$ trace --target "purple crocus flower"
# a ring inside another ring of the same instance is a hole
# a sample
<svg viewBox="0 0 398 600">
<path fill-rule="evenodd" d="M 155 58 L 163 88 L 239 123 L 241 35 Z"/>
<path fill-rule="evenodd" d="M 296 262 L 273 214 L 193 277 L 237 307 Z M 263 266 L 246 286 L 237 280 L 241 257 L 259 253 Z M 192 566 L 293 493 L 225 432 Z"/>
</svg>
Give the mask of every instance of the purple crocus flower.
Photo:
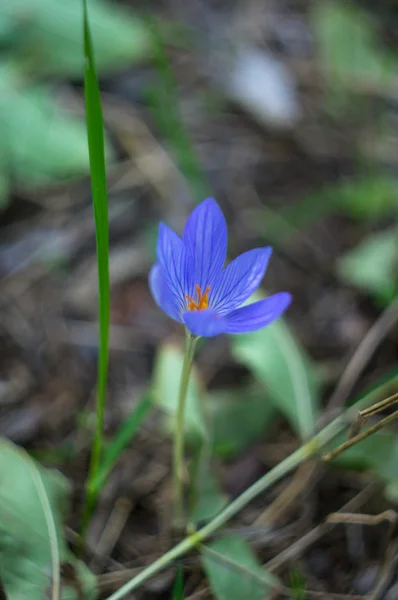
<svg viewBox="0 0 398 600">
<path fill-rule="evenodd" d="M 254 249 L 242 254 L 224 268 L 227 249 L 227 227 L 222 211 L 214 199 L 210 198 L 200 204 L 191 214 L 186 223 L 182 239 L 164 223 L 160 224 L 157 248 L 158 263 L 152 267 L 149 278 L 150 287 L 154 298 L 159 307 L 171 318 L 185 325 L 190 332 L 196 336 L 211 337 L 222 333 L 235 334 L 251 332 L 268 325 L 281 316 L 291 302 L 291 296 L 287 292 L 281 292 L 254 303 L 241 307 L 258 287 L 265 273 L 272 251 L 270 247 Z"/>
</svg>

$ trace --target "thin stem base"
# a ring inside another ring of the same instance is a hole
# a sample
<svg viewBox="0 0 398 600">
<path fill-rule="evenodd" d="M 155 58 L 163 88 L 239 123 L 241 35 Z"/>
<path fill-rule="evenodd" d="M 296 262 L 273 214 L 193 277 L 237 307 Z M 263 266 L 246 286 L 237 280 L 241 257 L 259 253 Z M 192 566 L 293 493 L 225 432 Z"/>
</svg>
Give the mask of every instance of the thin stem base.
<svg viewBox="0 0 398 600">
<path fill-rule="evenodd" d="M 174 498 L 173 507 L 173 525 L 176 531 L 183 530 L 186 522 L 184 508 L 184 422 L 185 410 L 189 381 L 196 344 L 198 338 L 187 331 L 186 339 L 184 361 L 181 376 L 174 434 L 173 453 L 173 494 Z"/>
</svg>

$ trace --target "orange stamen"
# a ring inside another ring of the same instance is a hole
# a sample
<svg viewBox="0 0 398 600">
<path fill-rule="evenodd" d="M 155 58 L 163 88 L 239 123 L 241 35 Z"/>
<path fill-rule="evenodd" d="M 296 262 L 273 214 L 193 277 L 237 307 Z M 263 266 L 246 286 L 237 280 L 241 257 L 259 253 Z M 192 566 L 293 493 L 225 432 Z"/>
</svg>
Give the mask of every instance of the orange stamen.
<svg viewBox="0 0 398 600">
<path fill-rule="evenodd" d="M 188 301 L 187 310 L 192 311 L 206 309 L 208 308 L 208 304 L 209 300 L 208 295 L 211 287 L 207 286 L 203 294 L 199 285 L 196 285 L 196 295 L 194 299 L 189 296 L 185 296 Z"/>
</svg>

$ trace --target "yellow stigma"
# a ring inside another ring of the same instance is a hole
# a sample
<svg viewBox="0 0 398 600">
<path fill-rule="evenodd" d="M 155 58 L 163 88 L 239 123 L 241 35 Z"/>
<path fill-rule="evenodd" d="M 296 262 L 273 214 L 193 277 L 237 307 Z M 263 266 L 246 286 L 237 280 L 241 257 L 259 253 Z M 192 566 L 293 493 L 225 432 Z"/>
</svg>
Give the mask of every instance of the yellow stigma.
<svg viewBox="0 0 398 600">
<path fill-rule="evenodd" d="M 208 295 L 210 291 L 209 285 L 205 290 L 203 294 L 199 285 L 196 285 L 196 295 L 193 300 L 189 295 L 185 296 L 188 301 L 187 310 L 192 311 L 206 309 L 208 308 Z"/>
</svg>

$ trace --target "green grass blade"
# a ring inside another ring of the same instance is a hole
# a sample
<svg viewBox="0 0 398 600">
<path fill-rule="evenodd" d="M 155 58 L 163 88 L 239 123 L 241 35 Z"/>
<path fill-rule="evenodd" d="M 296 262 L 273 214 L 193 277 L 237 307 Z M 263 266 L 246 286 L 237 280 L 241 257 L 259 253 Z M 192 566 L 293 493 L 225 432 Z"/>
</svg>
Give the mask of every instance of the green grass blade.
<svg viewBox="0 0 398 600">
<path fill-rule="evenodd" d="M 103 454 L 103 458 L 96 478 L 93 483 L 93 486 L 97 493 L 98 493 L 105 483 L 108 476 L 124 451 L 133 439 L 143 423 L 149 415 L 153 407 L 152 398 L 148 393 L 144 393 L 138 403 L 134 408 L 128 418 L 122 423 L 118 432 L 110 444 L 105 447 Z"/>
<path fill-rule="evenodd" d="M 173 588 L 172 596 L 172 600 L 184 600 L 184 578 L 183 569 L 181 565 L 179 565 L 177 569 L 176 579 L 175 580 Z"/>
<path fill-rule="evenodd" d="M 84 56 L 85 60 L 84 79 L 85 102 L 93 204 L 95 223 L 99 290 L 99 346 L 97 388 L 96 421 L 96 429 L 93 444 L 88 477 L 86 483 L 86 495 L 82 528 L 84 533 L 96 502 L 97 493 L 92 484 L 98 472 L 101 456 L 103 441 L 103 427 L 107 380 L 109 349 L 109 328 L 110 298 L 109 265 L 108 202 L 107 196 L 104 142 L 104 128 L 98 80 L 94 59 L 92 39 L 89 24 L 86 0 L 83 0 L 84 22 Z"/>
<path fill-rule="evenodd" d="M 170 62 L 165 47 L 161 29 L 154 19 L 148 19 L 148 25 L 152 38 L 152 60 L 157 73 L 157 80 L 154 86 L 147 90 L 147 98 L 153 116 L 160 131 L 174 156 L 178 166 L 190 187 L 194 197 L 198 202 L 210 195 L 211 191 L 204 172 L 188 132 L 182 120 L 178 109 L 179 103 L 179 93 Z"/>
</svg>

